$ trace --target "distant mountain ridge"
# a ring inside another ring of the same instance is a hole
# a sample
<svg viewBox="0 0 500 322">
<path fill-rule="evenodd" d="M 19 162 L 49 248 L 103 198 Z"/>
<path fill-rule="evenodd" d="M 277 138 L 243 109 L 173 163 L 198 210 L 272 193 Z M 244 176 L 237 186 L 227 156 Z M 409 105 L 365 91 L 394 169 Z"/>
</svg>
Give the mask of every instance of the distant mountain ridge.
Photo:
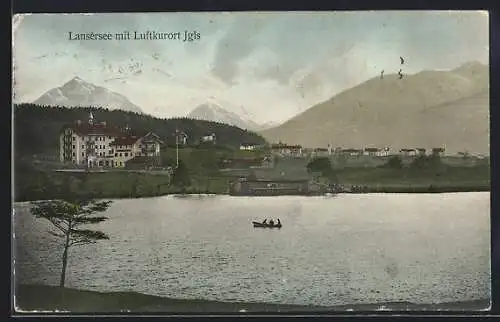
<svg viewBox="0 0 500 322">
<path fill-rule="evenodd" d="M 84 107 L 91 106 L 107 108 L 111 110 L 121 110 L 139 113 L 143 113 L 142 109 L 133 103 L 123 95 L 109 90 L 103 87 L 94 85 L 85 81 L 79 77 L 75 77 L 59 87 L 52 89 L 48 91 L 32 103 L 34 104 L 48 106 L 79 107 Z"/>
<path fill-rule="evenodd" d="M 224 108 L 220 105 L 214 102 L 210 101 L 202 104 L 197 107 L 188 113 L 187 117 L 194 119 L 210 121 L 215 122 L 222 123 L 253 131 L 263 130 L 264 129 L 272 126 L 271 124 L 267 124 L 261 125 L 251 120 L 243 118 L 235 113 L 229 111 Z"/>
<path fill-rule="evenodd" d="M 270 142 L 281 141 L 311 147 L 323 147 L 328 145 L 360 148 L 368 146 L 390 146 L 395 150 L 406 147 L 445 147 L 448 152 L 466 151 L 489 154 L 489 67 L 476 62 L 470 62 L 450 71 L 423 71 L 413 75 L 406 75 L 400 80 L 397 74 L 386 75 L 382 78 L 376 77 L 336 95 L 332 98 L 310 108 L 279 126 L 259 132 Z"/>
</svg>

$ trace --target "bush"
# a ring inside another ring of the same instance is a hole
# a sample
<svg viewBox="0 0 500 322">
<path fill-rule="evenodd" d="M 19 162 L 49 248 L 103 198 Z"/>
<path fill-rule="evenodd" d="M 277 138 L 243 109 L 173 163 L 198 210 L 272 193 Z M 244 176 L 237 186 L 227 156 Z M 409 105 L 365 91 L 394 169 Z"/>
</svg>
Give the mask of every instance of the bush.
<svg viewBox="0 0 500 322">
<path fill-rule="evenodd" d="M 392 156 L 387 162 L 384 166 L 390 168 L 395 169 L 400 169 L 403 167 L 403 163 L 401 157 L 399 156 Z"/>
</svg>

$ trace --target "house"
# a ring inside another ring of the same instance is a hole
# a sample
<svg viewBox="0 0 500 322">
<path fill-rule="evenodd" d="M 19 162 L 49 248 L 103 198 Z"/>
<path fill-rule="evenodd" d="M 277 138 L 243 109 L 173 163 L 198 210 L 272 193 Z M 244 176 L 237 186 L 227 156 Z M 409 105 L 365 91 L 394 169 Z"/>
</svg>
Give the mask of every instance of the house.
<svg viewBox="0 0 500 322">
<path fill-rule="evenodd" d="M 364 149 L 363 154 L 369 156 L 382 156 L 384 149 L 371 147 L 368 147 Z"/>
<path fill-rule="evenodd" d="M 424 148 L 416 148 L 416 154 L 420 156 L 425 156 L 426 154 L 426 149 Z"/>
<path fill-rule="evenodd" d="M 72 125 L 68 125 L 64 126 L 60 134 L 60 162 L 70 162 L 88 167 L 124 167 L 126 162 L 136 156 L 146 156 L 159 161 L 160 153 L 160 145 L 164 143 L 159 139 L 157 135 L 151 132 L 143 136 L 134 135 L 128 127 L 122 130 L 116 127 L 109 126 L 105 122 L 95 123 L 92 112 L 87 123 L 79 121 Z"/>
<path fill-rule="evenodd" d="M 103 166 L 120 167 L 125 167 L 127 161 L 131 159 L 135 156 L 135 150 L 134 148 L 137 144 L 139 137 L 137 136 L 121 136 L 123 137 L 118 137 L 113 141 L 109 145 L 111 154 L 110 159 L 114 163 L 110 164 L 106 164 Z M 102 164 L 97 164 L 100 166 Z M 91 167 L 91 165 L 88 166 Z"/>
<path fill-rule="evenodd" d="M 278 195 L 302 195 L 315 194 L 314 188 L 311 184 L 312 180 L 311 176 L 306 169 L 296 169 L 288 171 L 283 171 L 279 169 L 252 169 L 252 175 L 237 180 L 231 183 L 229 191 L 230 195 L 265 195 L 269 196 Z"/>
<path fill-rule="evenodd" d="M 325 157 L 330 155 L 330 150 L 327 148 L 317 148 L 313 150 L 312 155 L 316 157 Z"/>
<path fill-rule="evenodd" d="M 277 143 L 279 144 L 273 144 L 271 145 L 271 149 L 274 154 L 278 154 L 284 156 L 302 156 L 303 152 L 302 151 L 302 146 L 300 145 L 290 145 L 282 143 Z"/>
<path fill-rule="evenodd" d="M 416 149 L 408 148 L 402 148 L 404 149 L 400 149 L 400 154 L 403 156 L 413 156 L 417 155 L 417 151 Z"/>
<path fill-rule="evenodd" d="M 256 144 L 250 143 L 242 143 L 240 146 L 240 150 L 247 150 L 251 151 L 256 149 Z"/>
<path fill-rule="evenodd" d="M 176 133 L 174 134 L 176 138 L 176 144 L 181 145 L 187 145 L 188 136 L 185 132 L 177 130 L 176 129 Z"/>
<path fill-rule="evenodd" d="M 445 149 L 443 148 L 433 148 L 432 151 L 432 155 L 437 155 L 441 157 L 443 157 L 445 152 Z"/>
<path fill-rule="evenodd" d="M 346 149 L 342 149 L 341 152 L 343 155 L 354 156 L 359 156 L 363 154 L 363 150 L 361 149 L 356 149 L 348 148 Z"/>
<path fill-rule="evenodd" d="M 385 147 L 379 151 L 379 152 L 378 156 L 385 157 L 389 156 L 391 151 L 391 148 L 387 146 Z"/>
<path fill-rule="evenodd" d="M 333 154 L 337 155 L 341 155 L 343 150 L 342 147 L 335 147 L 337 148 L 333 148 Z"/>
<path fill-rule="evenodd" d="M 216 140 L 216 136 L 215 133 L 211 133 L 213 134 L 203 136 L 202 138 L 201 136 L 201 142 L 210 142 L 215 144 Z"/>
</svg>

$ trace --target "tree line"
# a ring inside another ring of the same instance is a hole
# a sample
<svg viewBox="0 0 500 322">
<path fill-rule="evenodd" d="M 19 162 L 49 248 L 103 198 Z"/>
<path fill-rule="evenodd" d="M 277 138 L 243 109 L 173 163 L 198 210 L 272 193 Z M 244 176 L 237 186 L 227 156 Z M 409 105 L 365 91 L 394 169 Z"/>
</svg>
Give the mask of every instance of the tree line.
<svg viewBox="0 0 500 322">
<path fill-rule="evenodd" d="M 91 111 L 96 122 L 103 122 L 121 128 L 129 127 L 140 134 L 144 134 L 150 131 L 158 135 L 168 145 L 175 145 L 175 133 L 177 128 L 188 135 L 188 143 L 194 143 L 204 136 L 215 132 L 217 145 L 233 149 L 239 148 L 241 142 L 251 142 L 257 144 L 266 144 L 265 139 L 256 133 L 233 126 L 221 123 L 185 118 L 177 118 L 163 119 L 144 114 L 117 110 L 109 110 L 104 108 L 86 107 L 76 107 L 72 108 L 62 107 L 49 107 L 32 104 L 19 104 L 14 106 L 14 136 L 15 152 L 19 154 L 56 153 L 58 150 L 60 130 L 67 124 L 73 124 L 78 120 L 86 122 Z"/>
</svg>

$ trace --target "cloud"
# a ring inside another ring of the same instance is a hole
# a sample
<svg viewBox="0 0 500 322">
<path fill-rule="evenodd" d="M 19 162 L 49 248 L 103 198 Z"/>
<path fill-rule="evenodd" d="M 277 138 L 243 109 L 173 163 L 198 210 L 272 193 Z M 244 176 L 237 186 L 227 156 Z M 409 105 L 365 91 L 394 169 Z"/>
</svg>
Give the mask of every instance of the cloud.
<svg viewBox="0 0 500 322">
<path fill-rule="evenodd" d="M 84 15 L 78 14 L 36 14 L 13 17 L 14 48 L 13 54 L 16 101 L 30 101 L 77 75 L 89 81 L 126 95 L 147 112 L 161 111 L 162 116 L 176 116 L 184 114 L 212 96 L 236 109 L 242 106 L 252 114 L 256 121 L 276 121 L 288 117 L 334 95 L 342 90 L 379 75 L 383 68 L 387 74 L 399 70 L 399 55 L 406 58 L 405 69 L 406 73 L 415 73 L 424 69 L 450 69 L 472 60 L 488 63 L 489 50 L 488 17 L 486 12 L 399 12 L 381 11 L 376 12 L 204 13 L 117 13 Z M 68 41 L 68 32 L 142 32 L 149 31 L 164 32 L 199 31 L 202 37 L 198 42 L 166 41 Z"/>
</svg>

